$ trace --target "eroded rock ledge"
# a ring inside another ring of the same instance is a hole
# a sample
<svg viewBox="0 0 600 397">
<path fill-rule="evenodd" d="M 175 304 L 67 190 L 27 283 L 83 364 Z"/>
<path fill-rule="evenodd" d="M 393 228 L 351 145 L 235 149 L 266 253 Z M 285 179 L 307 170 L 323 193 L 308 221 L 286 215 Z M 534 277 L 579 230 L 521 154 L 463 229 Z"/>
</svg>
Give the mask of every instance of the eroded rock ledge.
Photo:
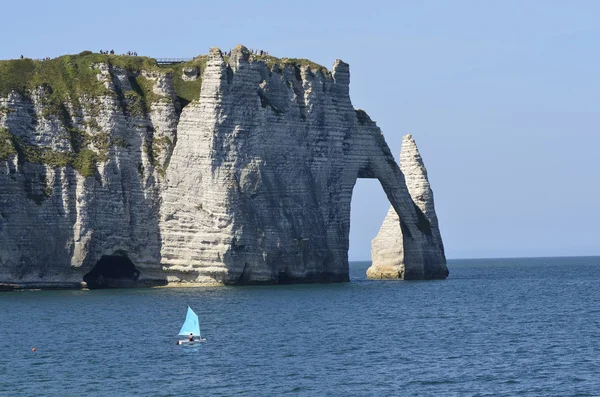
<svg viewBox="0 0 600 397">
<path fill-rule="evenodd" d="M 254 56 L 240 45 L 226 58 L 217 48 L 185 64 L 163 67 L 150 58 L 83 53 L 42 62 L 28 60 L 0 61 L 0 283 L 4 288 L 163 285 L 169 283 L 234 284 L 348 281 L 348 237 L 351 193 L 357 178 L 378 178 L 398 216 L 400 259 L 403 269 L 445 269 L 445 260 L 436 222 L 411 194 L 379 129 L 363 110 L 354 110 L 349 95 L 349 66 L 338 59 L 330 70 L 306 60 Z M 417 273 L 427 279 L 427 270 Z"/>
</svg>

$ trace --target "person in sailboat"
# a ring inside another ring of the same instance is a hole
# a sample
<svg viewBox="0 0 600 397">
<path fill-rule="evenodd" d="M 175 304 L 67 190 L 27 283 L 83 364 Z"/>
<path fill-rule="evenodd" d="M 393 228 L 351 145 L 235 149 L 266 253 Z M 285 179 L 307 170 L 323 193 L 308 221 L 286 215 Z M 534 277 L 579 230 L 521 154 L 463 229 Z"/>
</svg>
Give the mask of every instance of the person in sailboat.
<svg viewBox="0 0 600 397">
<path fill-rule="evenodd" d="M 194 312 L 188 305 L 188 310 L 185 321 L 178 335 L 187 337 L 187 340 L 178 340 L 177 344 L 189 343 L 198 342 L 205 342 L 206 340 L 202 338 L 199 325 L 198 316 Z M 195 334 L 198 338 L 194 338 Z"/>
</svg>

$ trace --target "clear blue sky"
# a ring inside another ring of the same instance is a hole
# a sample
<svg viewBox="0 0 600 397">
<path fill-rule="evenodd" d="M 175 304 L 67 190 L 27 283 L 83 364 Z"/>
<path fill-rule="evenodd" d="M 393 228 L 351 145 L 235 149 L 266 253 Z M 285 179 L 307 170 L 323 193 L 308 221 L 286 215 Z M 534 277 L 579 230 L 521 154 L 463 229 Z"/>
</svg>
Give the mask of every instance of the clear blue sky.
<svg viewBox="0 0 600 397">
<path fill-rule="evenodd" d="M 600 77 L 600 0 L 403 1 L 215 1 L 170 2 L 150 0 L 89 2 L 85 1 L 55 1 L 4 2 L 2 12 L 0 58 L 59 56 L 66 53 L 113 48 L 118 52 L 134 50 L 143 55 L 159 57 L 191 57 L 208 51 L 213 45 L 227 50 L 240 42 L 248 47 L 265 49 L 275 56 L 304 57 L 330 67 L 337 57 L 351 64 L 351 94 L 355 107 L 365 109 L 381 127 L 393 152 L 398 156 L 402 134 L 413 133 L 429 172 L 448 258 L 521 256 L 600 255 Z M 370 258 L 370 241 L 376 234 L 389 205 L 377 181 L 363 180 L 358 182 L 353 200 L 350 260 Z"/>
</svg>

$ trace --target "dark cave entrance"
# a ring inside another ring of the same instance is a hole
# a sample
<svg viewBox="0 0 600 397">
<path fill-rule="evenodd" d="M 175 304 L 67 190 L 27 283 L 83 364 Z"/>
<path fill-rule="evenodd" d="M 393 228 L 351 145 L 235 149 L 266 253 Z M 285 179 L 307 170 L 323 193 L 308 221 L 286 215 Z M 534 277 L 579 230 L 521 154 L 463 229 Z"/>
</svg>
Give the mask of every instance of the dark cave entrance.
<svg viewBox="0 0 600 397">
<path fill-rule="evenodd" d="M 133 262 L 129 259 L 125 253 L 118 252 L 111 255 L 105 255 L 101 257 L 92 270 L 83 277 L 83 281 L 87 283 L 89 289 L 133 287 L 137 285 L 140 272 L 135 266 Z"/>
</svg>

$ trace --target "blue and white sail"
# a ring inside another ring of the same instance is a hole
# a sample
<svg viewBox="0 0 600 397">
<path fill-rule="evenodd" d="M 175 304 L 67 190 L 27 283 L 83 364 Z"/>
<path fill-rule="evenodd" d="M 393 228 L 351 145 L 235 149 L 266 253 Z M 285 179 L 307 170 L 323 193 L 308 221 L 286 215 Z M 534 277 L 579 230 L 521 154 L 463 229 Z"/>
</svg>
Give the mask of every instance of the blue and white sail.
<svg viewBox="0 0 600 397">
<path fill-rule="evenodd" d="M 187 316 L 183 325 L 178 335 L 186 336 L 191 335 L 201 337 L 198 317 L 194 311 L 188 306 Z"/>
</svg>

